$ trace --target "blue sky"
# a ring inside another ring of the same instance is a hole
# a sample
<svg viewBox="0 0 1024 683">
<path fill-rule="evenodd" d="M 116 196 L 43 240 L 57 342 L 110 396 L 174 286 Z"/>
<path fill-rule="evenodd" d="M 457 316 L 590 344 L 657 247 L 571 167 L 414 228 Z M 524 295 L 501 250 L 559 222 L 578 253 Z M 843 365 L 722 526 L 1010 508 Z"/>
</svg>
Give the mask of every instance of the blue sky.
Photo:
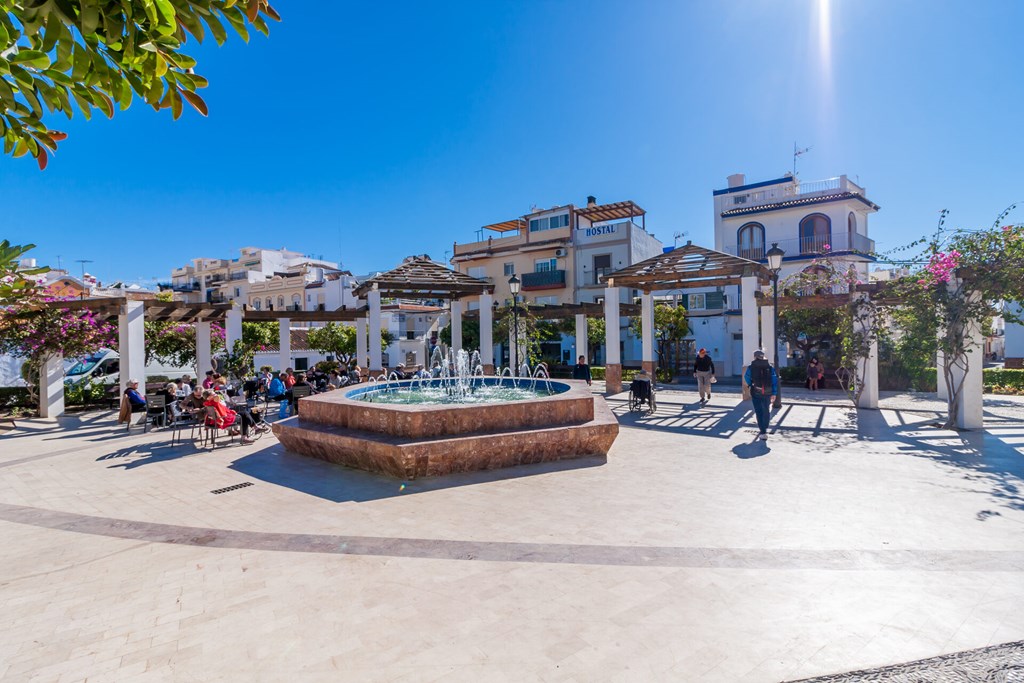
<svg viewBox="0 0 1024 683">
<path fill-rule="evenodd" d="M 987 226 L 1005 206 L 1024 197 L 1022 61 L 1018 47 L 1024 4 L 1010 0 L 974 3 L 927 0 L 831 0 L 824 23 L 822 3 L 805 0 L 574 2 L 321 3 L 277 0 L 284 21 L 271 27 L 271 37 L 189 48 L 211 85 L 203 93 L 211 111 L 207 119 L 188 109 L 178 122 L 137 102 L 110 121 L 54 118 L 51 125 L 70 134 L 44 173 L 31 160 L 0 158 L 0 183 L 7 201 L 2 237 L 40 245 L 34 255 L 48 264 L 91 258 L 88 269 L 104 280 L 167 280 L 171 269 L 199 256 L 232 257 L 242 245 L 285 247 L 341 261 L 356 273 L 392 266 L 411 253 L 444 259 L 453 242 L 472 241 L 479 226 L 556 204 L 632 199 L 648 211 L 647 227 L 668 244 L 677 230 L 701 245 L 713 246 L 712 189 L 724 187 L 727 174 L 745 172 L 749 182 L 777 177 L 791 168 L 793 143 L 814 147 L 797 168 L 805 181 L 848 173 L 881 208 L 869 225 L 881 251 L 932 232 L 940 209 L 949 208 L 953 225 Z"/>
</svg>

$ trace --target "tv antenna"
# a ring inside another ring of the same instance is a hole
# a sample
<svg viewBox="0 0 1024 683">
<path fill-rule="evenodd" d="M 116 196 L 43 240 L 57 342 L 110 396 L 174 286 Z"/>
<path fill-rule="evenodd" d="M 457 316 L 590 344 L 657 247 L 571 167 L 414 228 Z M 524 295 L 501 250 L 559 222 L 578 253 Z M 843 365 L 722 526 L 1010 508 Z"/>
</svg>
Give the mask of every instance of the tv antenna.
<svg viewBox="0 0 1024 683">
<path fill-rule="evenodd" d="M 83 288 L 81 298 L 84 299 L 87 286 L 85 279 L 85 264 L 94 262 L 92 260 L 84 259 L 77 259 L 76 262 L 80 264 L 82 276 L 81 280 Z"/>
<path fill-rule="evenodd" d="M 678 247 L 678 241 L 682 238 L 688 235 L 688 231 L 678 231 L 673 234 L 674 242 L 674 248 Z"/>
<path fill-rule="evenodd" d="M 813 147 L 809 146 L 806 148 L 800 149 L 795 141 L 794 143 L 793 162 L 793 176 L 796 177 L 797 175 L 797 158 L 807 153 L 813 149 Z"/>
</svg>

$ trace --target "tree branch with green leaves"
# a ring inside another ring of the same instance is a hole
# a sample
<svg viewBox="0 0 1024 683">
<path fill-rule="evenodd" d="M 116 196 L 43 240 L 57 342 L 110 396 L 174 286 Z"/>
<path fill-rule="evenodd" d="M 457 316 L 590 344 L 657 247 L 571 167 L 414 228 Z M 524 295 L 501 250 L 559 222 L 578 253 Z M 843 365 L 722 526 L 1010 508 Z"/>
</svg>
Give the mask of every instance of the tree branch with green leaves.
<svg viewBox="0 0 1024 683">
<path fill-rule="evenodd" d="M 181 116 L 185 102 L 205 116 L 209 108 L 197 91 L 209 85 L 207 79 L 195 72 L 197 61 L 182 50 L 190 36 L 200 43 L 209 35 L 219 44 L 226 42 L 229 29 L 248 42 L 250 29 L 269 35 L 268 22 L 281 19 L 267 0 L 0 0 L 0 129 L 5 153 L 17 157 L 32 155 L 42 170 L 66 134 L 49 126 L 45 119 L 58 111 L 70 119 L 76 109 L 89 120 L 95 108 L 111 119 L 117 109 L 126 110 L 137 96 L 156 110 L 170 109 L 174 120 Z"/>
</svg>

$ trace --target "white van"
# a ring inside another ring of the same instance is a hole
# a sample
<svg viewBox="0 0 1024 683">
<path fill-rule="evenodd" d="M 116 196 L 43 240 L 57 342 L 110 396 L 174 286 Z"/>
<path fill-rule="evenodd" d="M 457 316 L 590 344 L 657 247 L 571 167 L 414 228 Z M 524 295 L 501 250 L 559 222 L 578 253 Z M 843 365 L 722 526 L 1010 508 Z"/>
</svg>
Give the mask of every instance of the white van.
<svg viewBox="0 0 1024 683">
<path fill-rule="evenodd" d="M 108 349 L 103 349 L 80 360 L 65 372 L 65 384 L 76 384 L 89 381 L 96 381 L 103 384 L 113 384 L 119 381 L 120 358 L 118 352 Z M 146 377 L 159 376 L 165 376 L 173 380 L 185 375 L 195 376 L 194 368 L 165 365 L 156 360 L 146 366 Z"/>
</svg>

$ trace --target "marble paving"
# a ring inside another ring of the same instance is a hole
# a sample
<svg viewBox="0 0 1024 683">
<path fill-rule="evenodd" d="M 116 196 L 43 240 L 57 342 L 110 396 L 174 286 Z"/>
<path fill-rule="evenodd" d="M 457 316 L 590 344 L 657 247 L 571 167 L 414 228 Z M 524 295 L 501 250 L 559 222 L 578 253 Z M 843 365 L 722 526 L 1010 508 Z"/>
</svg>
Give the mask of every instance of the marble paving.
<svg viewBox="0 0 1024 683">
<path fill-rule="evenodd" d="M 609 456 L 402 482 L 289 454 L 270 436 L 254 444 L 205 451 L 190 444 L 171 447 L 169 432 L 125 435 L 110 413 L 20 424 L 0 436 L 0 677 L 3 681 L 562 680 L 777 681 L 847 675 L 823 680 L 912 680 L 897 678 L 850 678 L 851 674 L 1022 640 L 1024 629 L 1024 399 L 995 397 L 986 402 L 986 432 L 957 434 L 933 428 L 939 405 L 925 396 L 887 395 L 881 411 L 852 411 L 837 394 L 793 392 L 775 418 L 769 442 L 756 444 L 750 407 L 727 390 L 699 409 L 694 392 L 663 390 L 654 415 L 629 414 L 624 394 L 609 400 L 622 428 Z"/>
</svg>

